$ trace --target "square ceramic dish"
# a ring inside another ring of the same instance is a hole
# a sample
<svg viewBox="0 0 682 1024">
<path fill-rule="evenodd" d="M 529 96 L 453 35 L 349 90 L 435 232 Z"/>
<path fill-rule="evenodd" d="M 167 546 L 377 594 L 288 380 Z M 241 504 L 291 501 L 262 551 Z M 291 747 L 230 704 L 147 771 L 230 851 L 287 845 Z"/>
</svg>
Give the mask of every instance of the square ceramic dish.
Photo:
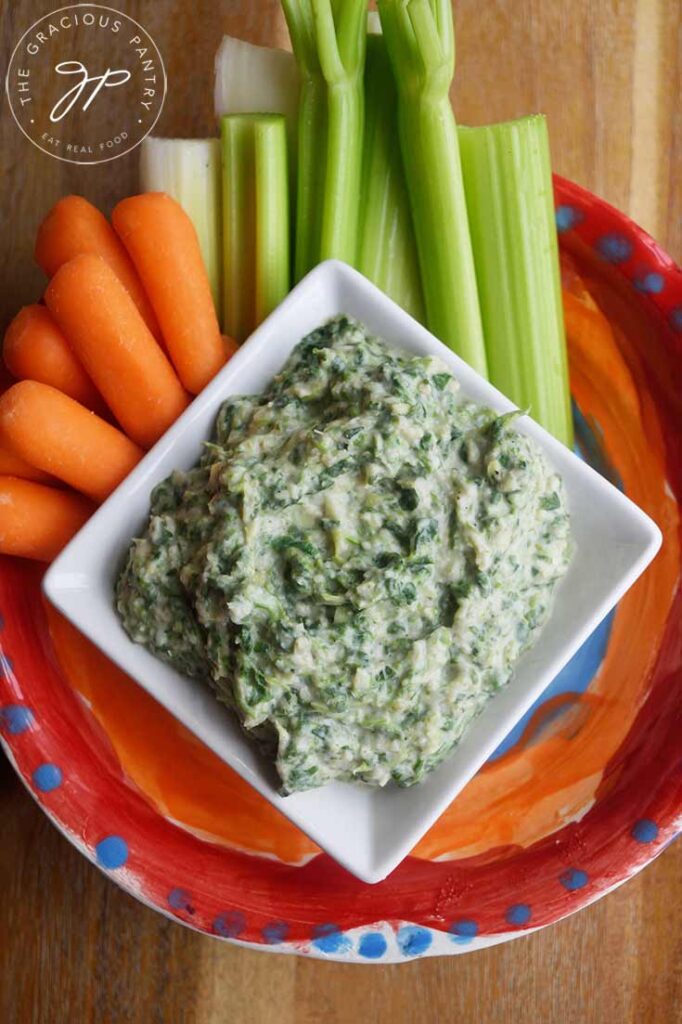
<svg viewBox="0 0 682 1024">
<path fill-rule="evenodd" d="M 114 608 L 113 585 L 130 540 L 145 527 L 151 489 L 174 469 L 187 469 L 197 461 L 202 442 L 210 436 L 220 403 L 229 395 L 262 391 L 303 336 L 337 313 L 350 313 L 393 346 L 420 355 L 437 354 L 459 379 L 464 395 L 504 413 L 515 406 L 355 270 L 335 260 L 317 266 L 267 319 L 63 551 L 44 577 L 44 591 L 51 602 L 106 654 L 332 857 L 364 882 L 379 882 L 399 864 L 653 558 L 662 540 L 657 526 L 630 500 L 526 416 L 518 421 L 518 429 L 536 439 L 565 482 L 576 549 L 569 571 L 558 588 L 552 613 L 533 648 L 522 657 L 508 686 L 493 697 L 450 757 L 421 784 L 405 790 L 393 785 L 380 790 L 340 782 L 285 798 L 278 794 L 276 774 L 240 729 L 234 717 L 217 702 L 208 686 L 181 675 L 127 638 Z"/>
</svg>

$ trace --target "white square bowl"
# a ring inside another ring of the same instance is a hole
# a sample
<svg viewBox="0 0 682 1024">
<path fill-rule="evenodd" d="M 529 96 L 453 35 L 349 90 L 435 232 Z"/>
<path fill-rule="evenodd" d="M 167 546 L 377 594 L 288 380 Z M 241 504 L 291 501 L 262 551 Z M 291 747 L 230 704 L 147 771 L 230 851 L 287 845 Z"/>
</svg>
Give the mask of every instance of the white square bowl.
<svg viewBox="0 0 682 1024">
<path fill-rule="evenodd" d="M 113 601 L 114 582 L 132 537 L 140 534 L 148 517 L 150 490 L 176 468 L 187 469 L 198 461 L 202 442 L 210 436 L 220 404 L 228 395 L 261 392 L 304 336 L 337 313 L 348 313 L 395 347 L 420 355 L 436 354 L 458 377 L 464 395 L 504 413 L 515 406 L 361 275 L 337 260 L 316 267 L 267 319 L 63 551 L 44 577 L 44 590 L 50 601 L 107 655 L 341 865 L 368 884 L 380 881 L 405 857 L 653 558 L 662 541 L 659 529 L 637 506 L 527 416 L 518 421 L 518 430 L 535 438 L 565 482 L 576 549 L 569 571 L 558 588 L 552 614 L 533 647 L 521 659 L 509 684 L 492 698 L 451 755 L 423 783 L 405 790 L 392 784 L 381 790 L 341 782 L 282 798 L 274 771 L 240 730 L 235 718 L 216 701 L 209 686 L 181 675 L 128 638 L 121 625 Z"/>
</svg>

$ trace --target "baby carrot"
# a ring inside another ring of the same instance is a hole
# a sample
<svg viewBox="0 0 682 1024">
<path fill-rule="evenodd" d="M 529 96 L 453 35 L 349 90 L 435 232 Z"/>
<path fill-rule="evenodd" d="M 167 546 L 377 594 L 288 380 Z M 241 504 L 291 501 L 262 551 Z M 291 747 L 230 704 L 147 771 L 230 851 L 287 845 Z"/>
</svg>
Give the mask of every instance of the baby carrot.
<svg viewBox="0 0 682 1024">
<path fill-rule="evenodd" d="M 10 324 L 5 334 L 3 352 L 6 367 L 19 379 L 31 379 L 53 386 L 87 407 L 99 412 L 104 411 L 104 404 L 95 387 L 69 346 L 67 341 L 46 307 L 36 304 L 22 308 Z"/>
<path fill-rule="evenodd" d="M 0 447 L 0 476 L 17 476 L 25 480 L 33 480 L 37 483 L 55 483 L 54 477 L 31 465 L 4 447 Z"/>
<path fill-rule="evenodd" d="M 7 476 L 18 477 L 25 480 L 30 480 L 36 482 L 54 482 L 53 477 L 32 466 L 16 455 L 6 447 L 0 447 L 0 476 Z"/>
<path fill-rule="evenodd" d="M 11 476 L 0 476 L 0 553 L 46 561 L 53 559 L 93 513 L 95 507 L 80 495 Z"/>
<path fill-rule="evenodd" d="M 133 468 L 143 455 L 143 451 L 118 430 L 55 388 L 35 381 L 21 381 L 13 386 L 0 397 L 0 442 L 25 461 L 67 483 L 98 502 L 103 501 Z"/>
<path fill-rule="evenodd" d="M 52 277 L 64 263 L 83 253 L 93 253 L 102 257 L 110 266 L 131 296 L 147 325 L 156 337 L 160 337 L 159 325 L 141 282 L 129 257 L 113 229 L 103 214 L 85 198 L 77 195 L 70 195 L 59 200 L 44 219 L 38 230 L 35 248 L 35 260 L 48 276 Z"/>
<path fill-rule="evenodd" d="M 131 298 L 108 264 L 98 256 L 84 253 L 63 265 L 54 276 L 45 293 L 46 304 L 124 431 L 138 444 L 150 448 L 186 408 L 189 400 L 167 358 L 147 328 Z"/>
<path fill-rule="evenodd" d="M 183 384 L 191 393 L 196 394 L 212 379 L 225 362 L 225 354 L 207 275 L 194 226 L 180 204 L 165 193 L 151 192 L 121 200 L 112 212 L 112 223 L 133 261 L 154 309 L 171 359 Z"/>
</svg>

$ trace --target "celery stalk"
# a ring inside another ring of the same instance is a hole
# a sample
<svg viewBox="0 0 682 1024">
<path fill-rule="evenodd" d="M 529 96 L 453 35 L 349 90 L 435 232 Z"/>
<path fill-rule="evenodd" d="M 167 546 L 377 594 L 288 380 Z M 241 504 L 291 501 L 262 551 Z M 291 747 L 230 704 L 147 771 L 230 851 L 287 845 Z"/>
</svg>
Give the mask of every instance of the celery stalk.
<svg viewBox="0 0 682 1024">
<path fill-rule="evenodd" d="M 450 0 L 377 0 L 382 25 L 398 91 L 398 113 L 401 148 L 409 193 L 429 328 L 481 374 L 487 375 L 486 358 L 455 121 L 449 98 L 449 89 L 454 71 L 454 33 Z"/>
<path fill-rule="evenodd" d="M 418 266 L 414 233 L 398 138 L 396 89 L 384 39 L 379 33 L 368 34 L 365 74 L 365 127 L 359 235 L 358 269 L 414 317 L 424 322 L 425 316 L 421 281 Z"/>
<path fill-rule="evenodd" d="M 255 315 L 255 281 L 254 277 L 255 255 L 254 208 L 250 194 L 254 177 L 254 165 L 252 141 L 252 122 L 248 116 L 233 115 L 221 119 L 221 133 L 223 186 L 223 263 L 224 285 L 223 293 L 224 325 L 226 332 L 238 342 L 243 341 L 251 331 Z"/>
<path fill-rule="evenodd" d="M 300 278 L 320 260 L 333 257 L 355 264 L 357 255 L 357 229 L 361 172 L 363 119 L 363 75 L 365 51 L 366 0 L 281 0 L 302 80 L 298 127 L 298 177 L 296 227 L 296 279 Z"/>
<path fill-rule="evenodd" d="M 312 30 L 312 15 L 308 9 L 305 20 L 300 0 L 283 0 L 283 5 L 301 77 L 298 120 L 298 135 L 296 181 L 296 215 L 294 248 L 296 281 L 301 278 L 319 261 L 319 226 L 321 219 L 324 194 L 324 151 L 326 136 L 326 119 L 327 97 L 324 83 L 316 56 Z"/>
<path fill-rule="evenodd" d="M 571 447 L 573 435 L 549 147 L 546 119 L 539 115 L 497 125 L 459 129 L 462 164 L 491 382 L 522 408 L 528 408 L 532 416 L 561 441 Z"/>
<path fill-rule="evenodd" d="M 289 252 L 290 248 L 286 137 L 281 119 L 263 118 L 254 123 L 255 191 L 255 244 L 256 248 L 255 283 L 255 324 L 259 324 L 282 300 L 289 290 L 290 280 Z"/>
<path fill-rule="evenodd" d="M 287 157 L 285 119 L 280 115 L 255 114 L 225 116 L 221 122 L 223 169 L 223 241 L 225 330 L 239 342 L 243 341 L 285 296 L 290 285 Z"/>
<path fill-rule="evenodd" d="M 147 136 L 142 143 L 140 155 L 140 187 L 142 191 L 164 191 L 177 200 L 191 219 L 197 232 L 202 255 L 206 268 L 218 317 L 221 322 L 222 282 L 221 178 L 220 144 L 217 139 L 188 140 L 158 138 Z"/>
</svg>

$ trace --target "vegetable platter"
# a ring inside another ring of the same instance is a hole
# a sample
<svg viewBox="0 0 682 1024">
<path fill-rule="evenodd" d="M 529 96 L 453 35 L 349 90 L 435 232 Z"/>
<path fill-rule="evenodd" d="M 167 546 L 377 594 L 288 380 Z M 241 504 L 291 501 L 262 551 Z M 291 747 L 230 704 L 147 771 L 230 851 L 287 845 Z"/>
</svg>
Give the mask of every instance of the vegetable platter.
<svg viewBox="0 0 682 1024">
<path fill-rule="evenodd" d="M 8 387 L 0 399 L 0 646 L 0 734 L 15 769 L 55 824 L 86 856 L 141 901 L 197 930 L 262 949 L 369 963 L 465 952 L 550 924 L 600 897 L 644 866 L 678 833 L 682 803 L 679 745 L 682 691 L 680 564 L 682 273 L 650 237 L 615 209 L 551 172 L 546 121 L 538 115 L 483 129 L 456 126 L 448 96 L 455 61 L 450 4 L 434 0 L 381 0 L 379 23 L 359 0 L 284 0 L 294 56 L 225 39 L 216 61 L 216 104 L 221 136 L 204 140 L 146 140 L 141 152 L 141 195 L 121 198 L 109 221 L 83 197 L 64 197 L 46 217 L 36 240 L 36 259 L 50 280 L 42 300 L 20 311 L 4 337 Z M 341 870 L 40 599 L 40 579 L 48 562 L 308 268 L 330 255 L 353 264 L 636 501 L 660 525 L 665 541 L 658 558 L 401 866 L 379 886 L 365 886 Z"/>
</svg>

